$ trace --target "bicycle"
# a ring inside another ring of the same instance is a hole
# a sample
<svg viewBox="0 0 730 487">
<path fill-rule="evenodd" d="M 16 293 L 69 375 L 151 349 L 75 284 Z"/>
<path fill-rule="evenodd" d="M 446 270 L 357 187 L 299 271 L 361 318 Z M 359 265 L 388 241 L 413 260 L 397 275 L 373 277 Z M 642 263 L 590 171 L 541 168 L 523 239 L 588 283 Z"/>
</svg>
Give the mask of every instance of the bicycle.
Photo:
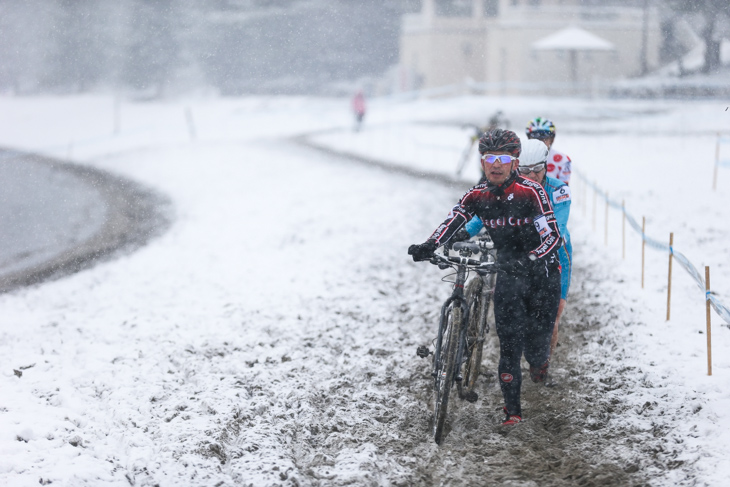
<svg viewBox="0 0 730 487">
<path fill-rule="evenodd" d="M 475 402 L 479 397 L 472 387 L 478 375 L 484 338 L 485 327 L 480 325 L 481 321 L 476 321 L 474 330 L 480 333 L 470 335 L 469 329 L 471 308 L 485 295 L 481 292 L 485 287 L 471 286 L 471 303 L 464 294 L 464 286 L 469 271 L 474 271 L 481 276 L 492 275 L 496 272 L 491 240 L 483 239 L 477 242 L 458 242 L 453 245 L 453 250 L 459 252 L 459 256 L 449 256 L 449 249 L 444 247 L 444 256 L 436 254 L 429 260 L 431 264 L 438 265 L 440 269 L 455 268 L 457 273 L 452 294 L 441 307 L 438 334 L 434 342 L 434 352 L 430 351 L 427 346 L 418 346 L 417 355 L 423 358 L 433 355 L 432 365 L 434 412 L 432 433 L 437 444 L 441 444 L 445 426 L 450 392 L 456 381 L 460 399 Z M 465 388 L 463 384 L 465 375 L 462 369 L 469 374 L 466 378 L 471 381 L 471 386 Z M 470 258 L 473 254 L 482 254 L 479 261 Z M 487 315 L 479 312 L 479 320 Z M 471 362 L 478 358 L 479 363 Z"/>
<path fill-rule="evenodd" d="M 464 379 L 458 383 L 461 395 L 465 394 L 460 390 L 473 391 L 480 372 L 484 344 L 491 327 L 495 324 L 493 300 L 496 281 L 496 274 L 492 272 L 477 272 L 477 276 L 470 280 L 465 290 L 466 299 L 469 306 L 469 316 L 467 332 L 467 348 L 468 358 L 464 367 Z M 481 258 L 482 262 L 496 262 L 496 251 L 489 235 L 485 233 L 477 240 L 481 250 Z"/>
</svg>

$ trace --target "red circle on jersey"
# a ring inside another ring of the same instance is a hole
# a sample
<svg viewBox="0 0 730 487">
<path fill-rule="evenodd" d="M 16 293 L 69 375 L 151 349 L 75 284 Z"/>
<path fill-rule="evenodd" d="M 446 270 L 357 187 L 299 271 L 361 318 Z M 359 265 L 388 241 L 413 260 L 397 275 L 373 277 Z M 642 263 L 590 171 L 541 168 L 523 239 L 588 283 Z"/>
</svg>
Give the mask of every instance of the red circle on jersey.
<svg viewBox="0 0 730 487">
<path fill-rule="evenodd" d="M 554 155 L 554 158 L 553 158 L 555 162 L 560 162 L 562 160 L 562 156 L 558 154 Z"/>
<path fill-rule="evenodd" d="M 552 172 L 554 171 L 556 166 L 555 165 L 550 163 L 551 164 L 547 164 L 547 170 L 548 172 Z"/>
</svg>

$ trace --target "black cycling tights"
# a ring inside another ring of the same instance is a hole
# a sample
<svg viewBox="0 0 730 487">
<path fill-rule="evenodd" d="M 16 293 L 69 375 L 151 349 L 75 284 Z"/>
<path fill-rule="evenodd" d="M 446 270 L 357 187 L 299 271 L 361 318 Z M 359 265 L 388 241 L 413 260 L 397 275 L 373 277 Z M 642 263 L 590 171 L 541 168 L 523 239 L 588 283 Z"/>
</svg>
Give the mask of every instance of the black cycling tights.
<svg viewBox="0 0 730 487">
<path fill-rule="evenodd" d="M 548 272 L 543 268 L 528 276 L 510 276 L 499 273 L 497 280 L 494 298 L 496 327 L 500 342 L 500 360 L 498 369 L 501 388 L 507 409 L 512 415 L 521 415 L 520 394 L 522 378 L 520 362 L 523 351 L 527 361 L 531 366 L 540 367 L 546 363 L 549 357 L 550 342 L 560 300 L 560 271 L 554 267 Z"/>
</svg>

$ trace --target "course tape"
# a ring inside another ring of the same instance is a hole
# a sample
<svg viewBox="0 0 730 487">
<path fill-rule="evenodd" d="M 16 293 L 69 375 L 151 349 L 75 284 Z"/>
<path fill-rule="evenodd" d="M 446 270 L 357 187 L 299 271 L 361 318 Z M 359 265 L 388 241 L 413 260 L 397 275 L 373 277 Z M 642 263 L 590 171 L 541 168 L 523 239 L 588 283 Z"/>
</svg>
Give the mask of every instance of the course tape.
<svg viewBox="0 0 730 487">
<path fill-rule="evenodd" d="M 585 183 L 586 183 L 612 207 L 618 209 L 624 213 L 629 224 L 636 232 L 640 234 L 648 246 L 660 251 L 664 251 L 672 254 L 674 258 L 689 274 L 710 302 L 713 308 L 724 321 L 726 325 L 730 326 L 730 309 L 720 301 L 716 295 L 711 291 L 706 291 L 705 281 L 703 277 L 693 264 L 689 261 L 685 255 L 666 244 L 653 239 L 642 232 L 641 226 L 633 216 L 625 210 L 621 203 L 614 201 L 607 197 L 606 193 L 589 180 L 579 172 L 574 169 L 573 172 Z"/>
</svg>

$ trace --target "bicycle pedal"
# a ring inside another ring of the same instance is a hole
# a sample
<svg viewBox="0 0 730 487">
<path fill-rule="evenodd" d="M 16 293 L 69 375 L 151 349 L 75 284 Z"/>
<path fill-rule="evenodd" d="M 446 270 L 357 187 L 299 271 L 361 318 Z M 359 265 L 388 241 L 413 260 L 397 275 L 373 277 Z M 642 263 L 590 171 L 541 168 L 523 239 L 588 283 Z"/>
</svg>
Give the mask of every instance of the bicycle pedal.
<svg viewBox="0 0 730 487">
<path fill-rule="evenodd" d="M 421 346 L 417 347 L 417 355 L 418 357 L 425 358 L 432 354 L 432 352 L 425 346 Z"/>
<path fill-rule="evenodd" d="M 473 403 L 477 402 L 478 398 L 478 393 L 477 393 L 473 391 L 469 391 L 464 395 L 464 399 L 469 402 Z"/>
</svg>

